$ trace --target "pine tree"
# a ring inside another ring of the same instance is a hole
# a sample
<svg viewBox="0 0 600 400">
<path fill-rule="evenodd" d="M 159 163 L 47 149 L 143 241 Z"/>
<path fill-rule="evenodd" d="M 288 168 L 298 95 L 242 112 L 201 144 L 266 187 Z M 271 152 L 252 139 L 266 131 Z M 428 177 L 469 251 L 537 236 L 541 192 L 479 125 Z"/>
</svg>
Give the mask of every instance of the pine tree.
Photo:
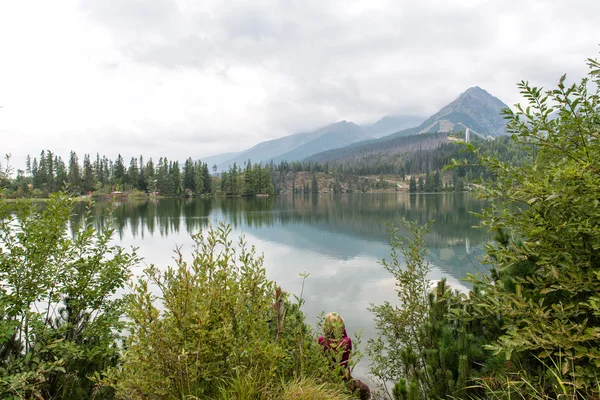
<svg viewBox="0 0 600 400">
<path fill-rule="evenodd" d="M 68 175 L 68 183 L 72 192 L 77 193 L 81 193 L 81 183 L 82 179 L 77 155 L 74 151 L 71 151 L 69 156 Z"/>
<path fill-rule="evenodd" d="M 195 171 L 195 166 L 193 161 L 191 157 L 186 160 L 184 164 L 183 175 L 183 191 L 189 191 L 192 193 L 194 193 L 196 189 L 196 185 L 195 180 L 196 176 Z"/>
<path fill-rule="evenodd" d="M 213 189 L 212 188 L 212 181 L 208 166 L 205 162 L 203 165 L 203 169 L 204 173 L 203 175 L 204 189 L 204 193 L 208 194 L 212 193 Z"/>
<path fill-rule="evenodd" d="M 169 172 L 170 180 L 171 180 L 173 189 L 171 194 L 177 195 L 181 194 L 182 190 L 182 179 L 181 172 L 178 161 L 175 161 L 170 164 Z"/>
<path fill-rule="evenodd" d="M 433 184 L 432 184 L 434 193 L 435 192 L 438 192 L 442 190 L 442 184 L 440 174 L 441 173 L 437 170 L 436 170 L 433 175 Z"/>
<path fill-rule="evenodd" d="M 87 193 L 93 191 L 95 186 L 94 179 L 94 175 L 92 166 L 89 154 L 84 155 L 83 167 L 82 188 L 83 192 Z"/>
<path fill-rule="evenodd" d="M 138 161 L 137 158 L 132 157 L 130 161 L 130 163 L 126 176 L 126 182 L 130 187 L 131 188 L 137 188 L 137 185 L 139 177 Z"/>
<path fill-rule="evenodd" d="M 153 193 L 157 191 L 155 171 L 154 163 L 151 157 L 144 168 L 145 182 L 146 188 L 149 193 Z"/>
<path fill-rule="evenodd" d="M 145 174 L 145 166 L 142 155 L 140 155 L 139 160 L 139 170 L 136 187 L 138 190 L 146 192 L 147 190 L 147 184 Z"/>
<path fill-rule="evenodd" d="M 194 182 L 195 186 L 193 190 L 194 190 L 195 194 L 200 195 L 204 193 L 205 193 L 204 182 L 204 168 L 203 164 L 199 161 L 197 161 L 194 165 Z"/>
<path fill-rule="evenodd" d="M 32 170 L 31 163 L 31 159 L 29 154 L 27 154 L 26 159 L 26 172 L 27 176 L 32 176 Z"/>
<path fill-rule="evenodd" d="M 311 192 L 314 194 L 318 194 L 319 190 L 319 187 L 318 182 L 316 176 L 316 174 L 313 174 L 312 178 L 311 187 Z"/>
<path fill-rule="evenodd" d="M 61 157 L 55 156 L 54 163 L 53 163 L 55 167 L 56 171 L 56 177 L 53 182 L 51 191 L 56 192 L 60 191 L 68 182 L 68 177 L 67 168 L 64 162 Z"/>
<path fill-rule="evenodd" d="M 417 183 L 414 175 L 412 175 L 409 182 L 409 192 L 412 193 L 416 193 L 417 191 Z"/>
<path fill-rule="evenodd" d="M 114 184 L 122 186 L 125 182 L 126 174 L 125 166 L 124 165 L 124 161 L 120 154 L 118 154 L 118 156 L 114 164 L 112 169 L 113 171 L 112 176 L 113 174 L 113 182 Z"/>
</svg>

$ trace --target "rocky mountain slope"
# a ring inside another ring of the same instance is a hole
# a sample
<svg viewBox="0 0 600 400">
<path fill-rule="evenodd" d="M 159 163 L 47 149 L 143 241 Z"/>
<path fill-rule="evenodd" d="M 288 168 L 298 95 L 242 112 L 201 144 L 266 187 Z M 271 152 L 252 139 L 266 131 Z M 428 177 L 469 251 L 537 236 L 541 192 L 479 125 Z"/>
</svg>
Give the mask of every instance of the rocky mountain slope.
<svg viewBox="0 0 600 400">
<path fill-rule="evenodd" d="M 400 131 L 378 139 L 357 143 L 341 148 L 315 154 L 307 158 L 307 160 L 323 162 L 355 160 L 381 153 L 387 156 L 408 151 L 415 148 L 431 148 L 439 145 L 445 141 L 443 137 L 438 136 L 423 138 L 422 143 L 417 134 L 436 133 L 463 132 L 468 128 L 483 137 L 497 137 L 506 134 L 505 122 L 500 111 L 508 106 L 500 100 L 479 87 L 472 87 L 463 93 L 455 100 L 444 107 L 418 126 Z"/>
</svg>

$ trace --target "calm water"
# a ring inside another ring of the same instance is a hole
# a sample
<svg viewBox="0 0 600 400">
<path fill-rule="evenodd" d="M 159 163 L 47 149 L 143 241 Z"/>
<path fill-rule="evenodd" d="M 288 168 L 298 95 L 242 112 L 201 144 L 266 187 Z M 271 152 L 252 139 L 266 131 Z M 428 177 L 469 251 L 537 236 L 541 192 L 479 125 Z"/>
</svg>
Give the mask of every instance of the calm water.
<svg viewBox="0 0 600 400">
<path fill-rule="evenodd" d="M 312 324 L 321 312 L 338 311 L 345 319 L 349 333 L 363 329 L 363 345 L 367 338 L 375 335 L 372 316 L 367 309 L 371 303 L 380 304 L 386 300 L 395 301 L 394 282 L 391 276 L 379 263 L 382 258 L 389 258 L 387 223 L 401 224 L 401 217 L 423 223 L 434 220 L 427 238 L 428 258 L 432 265 L 431 279 L 436 280 L 445 276 L 454 288 L 465 290 L 465 284 L 460 281 L 466 274 L 484 270 L 475 258 L 482 253 L 482 246 L 487 237 L 485 231 L 471 228 L 478 223 L 478 219 L 469 213 L 481 211 L 483 202 L 466 193 L 422 194 L 350 194 L 311 196 L 283 196 L 272 198 L 245 199 L 241 198 L 134 200 L 119 204 L 114 213 L 118 233 L 117 239 L 122 245 L 138 247 L 145 263 L 160 266 L 174 265 L 172 259 L 174 246 L 183 246 L 184 253 L 191 253 L 192 243 L 190 236 L 211 223 L 226 222 L 233 227 L 233 239 L 243 233 L 248 243 L 264 253 L 267 275 L 289 292 L 300 295 L 302 279 L 299 274 L 305 272 L 310 274 L 304 286 L 305 310 Z M 357 366 L 356 375 L 364 375 L 368 368 L 368 361 L 363 361 Z M 98 219 L 109 204 L 98 203 L 94 213 Z M 140 266 L 134 273 L 140 273 L 144 266 Z"/>
</svg>

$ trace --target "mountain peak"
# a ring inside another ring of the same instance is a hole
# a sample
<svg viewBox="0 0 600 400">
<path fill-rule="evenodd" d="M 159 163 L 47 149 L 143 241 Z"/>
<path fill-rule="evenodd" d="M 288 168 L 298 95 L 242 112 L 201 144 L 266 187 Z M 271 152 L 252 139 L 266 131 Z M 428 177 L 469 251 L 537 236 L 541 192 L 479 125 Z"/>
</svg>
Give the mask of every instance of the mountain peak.
<svg viewBox="0 0 600 400">
<path fill-rule="evenodd" d="M 501 110 L 507 107 L 503 102 L 478 86 L 474 86 L 461 93 L 459 97 L 431 117 L 419 127 L 419 133 L 445 131 L 462 130 L 468 127 L 475 131 L 486 136 L 496 136 L 506 134 L 505 122 L 501 114 Z"/>
<path fill-rule="evenodd" d="M 344 120 L 342 120 L 338 122 L 330 125 L 331 126 L 357 126 L 356 124 L 350 121 Z"/>
<path fill-rule="evenodd" d="M 494 108 L 505 108 L 506 106 L 503 102 L 482 88 L 478 86 L 471 87 L 461 94 L 457 100 L 461 100 L 470 97 L 475 99 L 481 102 L 488 104 L 489 107 Z"/>
<path fill-rule="evenodd" d="M 490 94 L 479 86 L 473 86 L 466 90 L 463 94 L 470 94 L 477 93 L 481 93 Z"/>
</svg>

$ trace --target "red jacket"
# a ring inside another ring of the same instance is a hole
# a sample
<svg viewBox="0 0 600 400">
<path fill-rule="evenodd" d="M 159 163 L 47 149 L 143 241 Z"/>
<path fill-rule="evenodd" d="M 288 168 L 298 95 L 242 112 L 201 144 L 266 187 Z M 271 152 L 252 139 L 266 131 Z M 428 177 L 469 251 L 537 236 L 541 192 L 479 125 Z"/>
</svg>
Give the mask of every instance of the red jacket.
<svg viewBox="0 0 600 400">
<path fill-rule="evenodd" d="M 347 334 L 345 328 L 341 339 L 331 339 L 320 336 L 318 340 L 320 345 L 323 346 L 324 351 L 327 352 L 331 350 L 337 353 L 334 354 L 339 354 L 338 351 L 341 353 L 341 360 L 339 363 L 339 365 L 346 369 L 348 376 L 350 375 L 349 362 L 350 355 L 352 350 L 352 343 L 351 339 Z M 334 356 L 333 362 L 338 363 Z"/>
</svg>

